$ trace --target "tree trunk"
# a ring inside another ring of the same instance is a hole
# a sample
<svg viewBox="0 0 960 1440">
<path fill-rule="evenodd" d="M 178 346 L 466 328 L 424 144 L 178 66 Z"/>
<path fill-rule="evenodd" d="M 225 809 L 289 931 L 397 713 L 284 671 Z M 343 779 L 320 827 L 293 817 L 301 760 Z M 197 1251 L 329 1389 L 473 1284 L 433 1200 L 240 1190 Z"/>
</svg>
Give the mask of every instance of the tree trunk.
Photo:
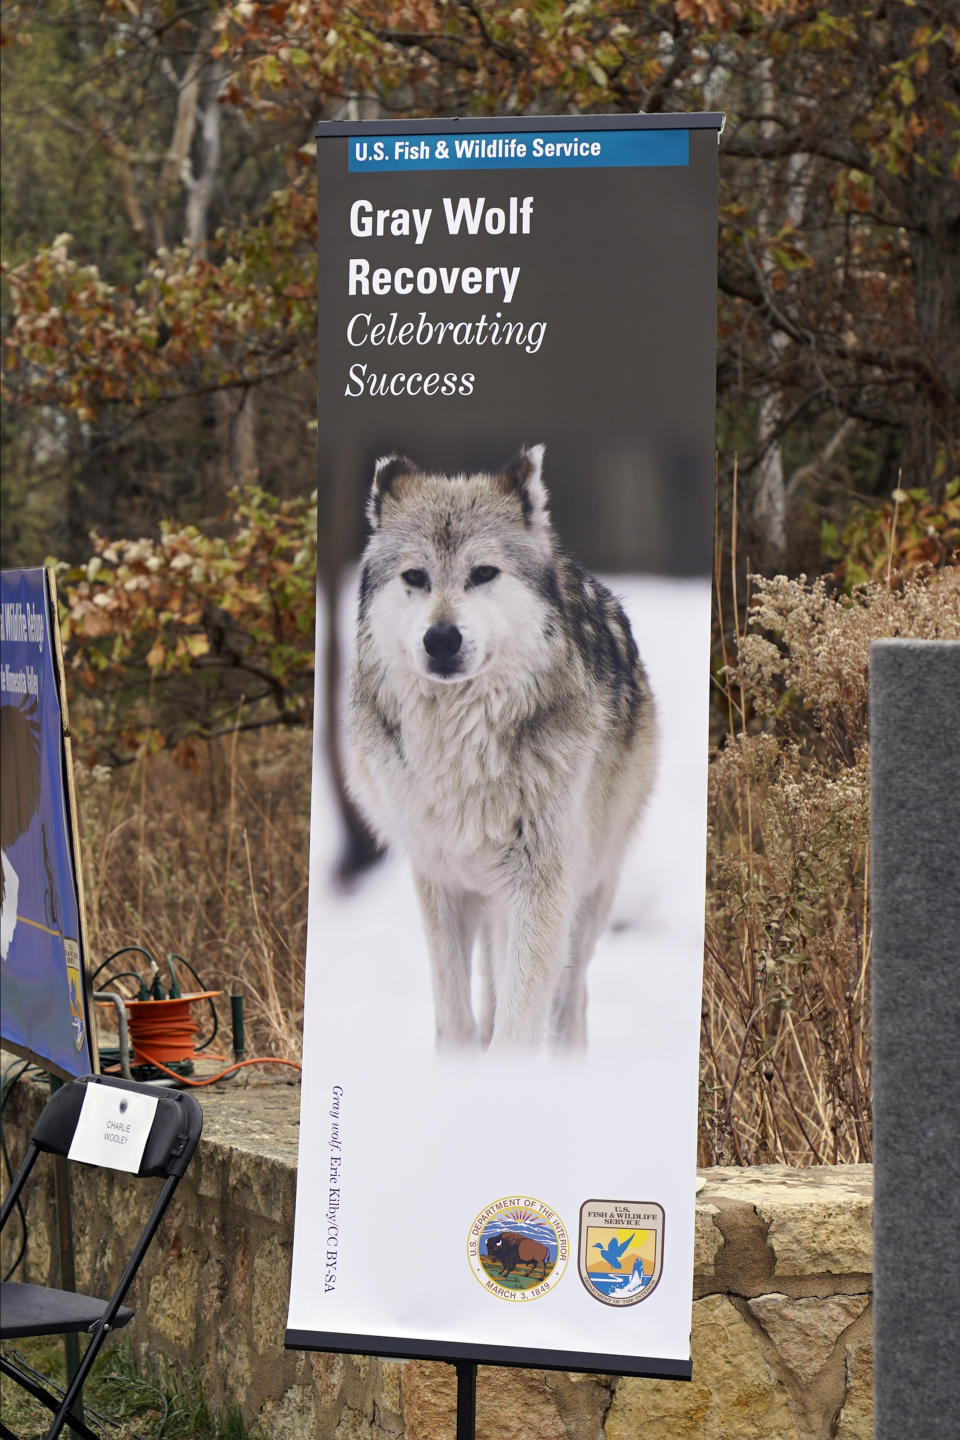
<svg viewBox="0 0 960 1440">
<path fill-rule="evenodd" d="M 784 393 L 778 385 L 771 384 L 760 403 L 757 421 L 757 443 L 760 456 L 753 510 L 755 532 L 761 548 L 760 565 L 765 570 L 783 570 L 786 561 L 787 539 L 787 490 L 780 439 L 785 410 Z M 758 226 L 761 236 L 773 235 L 785 223 L 799 229 L 804 214 L 808 181 L 808 164 L 805 155 L 793 155 L 788 158 L 782 172 L 775 161 L 770 163 L 765 181 L 767 199 L 761 206 Z M 767 350 L 771 372 L 775 372 L 784 353 L 794 342 L 779 329 L 770 329 L 767 340 Z M 763 62 L 762 109 L 765 114 L 774 115 L 777 107 L 772 60 Z M 765 250 L 758 261 L 764 282 L 768 282 L 773 270 L 773 262 Z M 776 213 L 778 190 L 784 188 L 786 192 L 782 216 Z M 763 134 L 772 134 L 779 128 L 771 120 L 761 126 Z"/>
<path fill-rule="evenodd" d="M 186 221 L 187 237 L 191 245 L 202 245 L 208 237 L 208 214 L 218 174 L 220 159 L 220 107 L 218 98 L 224 72 L 223 62 L 219 59 L 206 67 L 199 86 L 200 130 L 200 153 L 198 171 L 194 175 L 188 155 L 184 162 L 182 172 L 187 191 Z"/>
<path fill-rule="evenodd" d="M 258 472 L 258 456 L 256 440 L 256 392 L 252 386 L 219 391 L 214 397 L 214 406 L 221 479 L 225 488 L 254 480 Z"/>
<path fill-rule="evenodd" d="M 937 207 L 935 192 L 924 196 L 927 206 L 924 211 L 925 226 L 911 234 L 911 255 L 914 272 L 914 304 L 919 346 L 923 357 L 936 376 L 925 426 L 907 428 L 902 453 L 902 467 L 905 486 L 920 485 L 931 490 L 942 501 L 945 486 L 960 469 L 960 185 L 954 194 Z"/>
</svg>

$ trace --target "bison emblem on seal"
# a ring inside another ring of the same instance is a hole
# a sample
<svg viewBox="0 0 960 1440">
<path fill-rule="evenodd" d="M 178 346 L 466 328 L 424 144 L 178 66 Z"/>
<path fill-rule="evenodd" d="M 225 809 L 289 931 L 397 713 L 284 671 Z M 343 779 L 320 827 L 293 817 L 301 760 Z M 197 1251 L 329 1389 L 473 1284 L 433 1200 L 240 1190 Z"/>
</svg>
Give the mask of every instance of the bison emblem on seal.
<svg viewBox="0 0 960 1440">
<path fill-rule="evenodd" d="M 506 1231 L 486 1240 L 486 1256 L 499 1261 L 504 1278 L 521 1264 L 528 1265 L 528 1274 L 532 1275 L 538 1265 L 542 1268 L 544 1279 L 546 1275 L 546 1266 L 550 1253 L 547 1245 L 515 1232 Z"/>
</svg>

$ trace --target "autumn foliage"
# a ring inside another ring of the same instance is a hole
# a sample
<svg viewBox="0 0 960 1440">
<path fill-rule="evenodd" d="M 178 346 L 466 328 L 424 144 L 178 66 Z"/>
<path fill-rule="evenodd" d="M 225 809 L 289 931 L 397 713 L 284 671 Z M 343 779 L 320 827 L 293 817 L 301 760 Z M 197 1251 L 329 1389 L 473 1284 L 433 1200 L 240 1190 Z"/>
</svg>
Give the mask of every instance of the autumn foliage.
<svg viewBox="0 0 960 1440">
<path fill-rule="evenodd" d="M 259 384 L 302 360 L 303 337 L 314 330 L 316 315 L 312 249 L 316 232 L 315 206 L 301 192 L 290 190 L 273 194 L 257 226 L 226 227 L 215 236 L 218 260 L 188 245 L 158 252 L 136 287 L 108 284 L 93 264 L 83 264 L 71 255 L 72 237 L 65 232 L 7 275 L 16 317 L 6 341 L 7 385 L 16 385 L 20 403 L 65 406 L 84 421 L 94 421 L 101 406 L 121 402 L 137 406 L 157 404 L 182 393 Z"/>
<path fill-rule="evenodd" d="M 94 553 L 85 566 L 60 568 L 59 587 L 62 609 L 61 626 L 73 689 L 78 698 L 75 719 L 89 764 L 129 760 L 146 751 L 169 747 L 185 765 L 195 763 L 195 741 L 269 725 L 304 725 L 312 716 L 316 501 L 282 503 L 251 486 L 234 494 L 232 511 L 218 535 L 164 521 L 159 541 L 95 539 Z"/>
<path fill-rule="evenodd" d="M 117 464 L 132 468 L 145 448 L 158 460 L 157 425 L 180 398 L 198 423 L 213 405 L 217 443 L 233 482 L 258 471 L 265 488 L 291 494 L 313 488 L 310 459 L 275 443 L 275 401 L 290 411 L 308 396 L 315 339 L 313 127 L 318 119 L 722 109 L 718 389 L 722 474 L 736 450 L 757 564 L 819 564 L 821 521 L 845 522 L 845 492 L 884 502 L 902 474 L 938 502 L 960 469 L 960 104 L 957 14 L 949 0 L 875 6 L 864 0 L 656 0 L 649 5 L 551 0 L 356 0 L 352 5 L 277 0 L 179 10 L 171 0 L 51 0 L 6 11 L 4 65 L 8 88 L 47 52 L 65 73 L 50 94 L 49 112 L 87 157 L 113 206 L 108 235 L 96 243 L 97 222 L 65 213 L 52 234 L 36 223 L 5 248 L 4 395 L 11 434 L 29 457 L 47 453 L 51 406 L 65 421 L 75 519 L 68 543 L 80 543 L 84 499 L 111 485 Z M 238 445 L 225 419 L 234 395 L 251 433 Z M 170 455 L 160 460 L 157 495 L 173 494 Z M 83 37 L 82 63 L 62 38 L 72 24 Z M 13 146 L 4 163 L 17 175 Z"/>
</svg>

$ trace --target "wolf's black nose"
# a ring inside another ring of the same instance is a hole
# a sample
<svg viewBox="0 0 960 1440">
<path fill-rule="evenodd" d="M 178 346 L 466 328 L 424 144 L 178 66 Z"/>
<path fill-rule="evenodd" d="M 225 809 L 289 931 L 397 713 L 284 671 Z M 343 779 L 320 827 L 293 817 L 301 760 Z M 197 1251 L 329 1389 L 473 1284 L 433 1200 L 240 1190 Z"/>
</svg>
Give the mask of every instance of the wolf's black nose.
<svg viewBox="0 0 960 1440">
<path fill-rule="evenodd" d="M 423 638 L 423 644 L 430 658 L 441 662 L 450 660 L 459 650 L 462 642 L 462 634 L 456 626 L 448 622 L 442 622 L 429 627 Z"/>
</svg>

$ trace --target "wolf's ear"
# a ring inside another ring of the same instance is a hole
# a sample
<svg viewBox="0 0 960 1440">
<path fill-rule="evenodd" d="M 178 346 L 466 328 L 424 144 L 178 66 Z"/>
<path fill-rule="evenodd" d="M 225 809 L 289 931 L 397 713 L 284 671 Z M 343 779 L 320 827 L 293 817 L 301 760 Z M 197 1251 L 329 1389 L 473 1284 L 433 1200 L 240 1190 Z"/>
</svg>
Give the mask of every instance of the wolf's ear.
<svg viewBox="0 0 960 1440">
<path fill-rule="evenodd" d="M 506 466 L 503 473 L 508 491 L 517 495 L 522 506 L 525 523 L 530 527 L 542 525 L 548 521 L 547 493 L 542 480 L 542 468 L 545 449 L 543 443 L 528 447 L 522 447 Z"/>
<path fill-rule="evenodd" d="M 395 454 L 379 458 L 375 465 L 373 481 L 367 505 L 367 515 L 371 528 L 375 531 L 380 528 L 383 502 L 386 496 L 397 493 L 398 483 L 403 477 L 414 473 L 416 467 L 406 457 Z"/>
</svg>

